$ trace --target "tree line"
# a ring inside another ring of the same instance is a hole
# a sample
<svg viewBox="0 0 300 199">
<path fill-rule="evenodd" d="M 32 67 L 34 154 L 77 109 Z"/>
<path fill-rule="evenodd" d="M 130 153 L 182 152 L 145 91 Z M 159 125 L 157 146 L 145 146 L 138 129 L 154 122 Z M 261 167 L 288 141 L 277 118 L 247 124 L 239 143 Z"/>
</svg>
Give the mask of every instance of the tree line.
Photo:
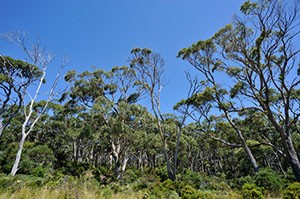
<svg viewBox="0 0 300 199">
<path fill-rule="evenodd" d="M 5 35 L 6 39 L 14 42 L 27 56 L 27 60 L 21 60 L 0 54 L 0 172 L 16 175 L 17 173 L 52 172 L 56 170 L 63 170 L 68 173 L 78 174 L 83 170 L 101 167 L 107 169 L 106 174 L 120 180 L 128 167 L 140 170 L 166 167 L 167 178 L 175 180 L 178 173 L 187 169 L 196 172 L 203 172 L 213 175 L 223 174 L 229 178 L 235 178 L 254 174 L 262 168 L 270 168 L 286 176 L 291 172 L 296 180 L 300 182 L 300 163 L 298 154 L 300 149 L 299 123 L 300 111 L 300 78 L 299 50 L 295 42 L 299 34 L 299 9 L 298 2 L 260 0 L 255 2 L 247 1 L 241 6 L 241 14 L 234 17 L 231 23 L 218 31 L 209 39 L 199 41 L 179 51 L 177 57 L 187 62 L 199 72 L 195 77 L 187 73 L 186 78 L 189 83 L 185 97 L 174 106 L 175 114 L 166 114 L 161 112 L 161 94 L 164 83 L 163 77 L 165 64 L 163 58 L 157 53 L 147 48 L 133 48 L 130 54 L 128 66 L 116 66 L 107 71 L 96 69 L 79 73 L 73 70 L 63 76 L 67 89 L 57 95 L 57 84 L 60 77 L 59 71 L 44 99 L 39 99 L 42 87 L 49 83 L 45 80 L 47 68 L 53 57 L 37 43 L 28 43 L 26 35 L 17 32 Z M 142 103 L 146 100 L 150 102 L 148 106 Z M 63 60 L 61 67 L 65 65 Z"/>
</svg>

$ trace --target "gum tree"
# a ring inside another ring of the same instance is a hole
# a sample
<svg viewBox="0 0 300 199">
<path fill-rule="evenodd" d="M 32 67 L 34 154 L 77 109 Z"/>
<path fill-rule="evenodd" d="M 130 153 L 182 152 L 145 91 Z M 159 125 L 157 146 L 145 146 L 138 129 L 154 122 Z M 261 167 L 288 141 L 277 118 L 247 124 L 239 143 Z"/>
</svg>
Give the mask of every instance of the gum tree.
<svg viewBox="0 0 300 199">
<path fill-rule="evenodd" d="M 0 55 L 0 93 L 1 97 L 0 102 L 0 137 L 4 130 L 9 124 L 11 120 L 18 112 L 22 104 L 23 97 L 23 93 L 27 88 L 29 86 L 41 76 L 42 72 L 38 67 L 21 60 L 14 59 L 8 56 Z"/>
<path fill-rule="evenodd" d="M 66 81 L 71 81 L 72 85 L 69 93 L 64 94 L 68 99 L 65 106 L 74 111 L 76 117 L 83 118 L 77 122 L 81 123 L 81 128 L 77 134 L 73 136 L 73 140 L 74 162 L 86 161 L 81 157 L 85 156 L 90 157 L 97 153 L 110 164 L 117 179 L 121 178 L 127 166 L 129 159 L 137 153 L 136 148 L 140 147 L 139 141 L 144 135 L 143 127 L 141 124 L 145 119 L 147 112 L 145 108 L 137 104 L 140 95 L 135 82 L 135 71 L 125 66 L 117 66 L 108 71 L 99 70 L 87 71 L 77 75 L 75 71 L 70 71 L 66 76 Z M 94 148 L 98 142 L 105 146 L 103 151 L 95 151 Z M 87 148 L 85 140 L 91 143 Z M 109 158 L 104 157 L 109 155 Z"/>
<path fill-rule="evenodd" d="M 130 58 L 130 65 L 137 73 L 136 84 L 140 86 L 142 92 L 150 101 L 150 105 L 151 111 L 155 118 L 155 124 L 161 140 L 163 153 L 167 166 L 168 177 L 172 180 L 175 180 L 175 174 L 176 170 L 172 170 L 171 165 L 170 157 L 168 153 L 167 134 L 165 126 L 165 119 L 161 111 L 161 92 L 163 88 L 164 84 L 163 80 L 164 66 L 164 61 L 162 57 L 158 54 L 147 48 L 134 48 L 131 52 L 132 56 Z"/>
<path fill-rule="evenodd" d="M 15 176 L 18 170 L 25 141 L 28 136 L 33 130 L 35 126 L 45 112 L 49 103 L 53 96 L 59 77 L 59 72 L 57 75 L 53 83 L 48 92 L 48 97 L 43 101 L 38 101 L 38 97 L 41 93 L 41 89 L 45 81 L 45 79 L 47 68 L 52 58 L 51 54 L 41 47 L 40 42 L 33 43 L 29 41 L 28 35 L 22 32 L 13 32 L 5 35 L 5 38 L 19 47 L 27 58 L 26 61 L 17 61 L 10 58 L 2 57 L 3 66 L 2 70 L 4 73 L 0 76 L 8 81 L 4 82 L 8 85 L 5 93 L 9 93 L 10 87 L 14 90 L 17 97 L 17 110 L 20 109 L 24 119 L 20 130 L 21 132 L 21 137 L 13 166 L 11 170 L 11 175 Z M 7 100 L 9 95 L 5 95 Z M 14 79 L 12 75 L 16 75 Z"/>
<path fill-rule="evenodd" d="M 198 42 L 187 48 L 180 50 L 178 56 L 187 61 L 201 73 L 208 84 L 206 90 L 209 97 L 217 103 L 218 107 L 224 114 L 237 133 L 239 129 L 235 129 L 234 119 L 237 115 L 247 111 L 261 112 L 270 122 L 271 126 L 280 137 L 280 146 L 276 146 L 268 141 L 271 140 L 264 136 L 265 141 L 274 147 L 274 150 L 282 149 L 285 157 L 290 164 L 297 180 L 300 180 L 300 164 L 298 156 L 293 143 L 292 136 L 299 122 L 300 113 L 299 88 L 300 81 L 299 77 L 298 58 L 299 50 L 295 48 L 294 43 L 299 33 L 298 27 L 299 22 L 298 17 L 299 6 L 297 1 L 261 0 L 255 2 L 249 1 L 245 2 L 241 7 L 242 16 L 235 16 L 231 24 L 224 27 L 208 40 Z M 254 167 L 254 162 L 251 161 Z"/>
</svg>

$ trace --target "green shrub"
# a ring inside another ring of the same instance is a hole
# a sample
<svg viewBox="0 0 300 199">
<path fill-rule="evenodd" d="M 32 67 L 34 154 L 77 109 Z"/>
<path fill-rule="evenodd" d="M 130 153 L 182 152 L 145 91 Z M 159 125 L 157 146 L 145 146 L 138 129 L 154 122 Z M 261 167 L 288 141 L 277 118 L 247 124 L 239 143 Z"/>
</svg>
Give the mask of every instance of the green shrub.
<svg viewBox="0 0 300 199">
<path fill-rule="evenodd" d="M 187 185 L 181 189 L 180 192 L 180 196 L 184 199 L 188 199 L 197 198 L 197 190 L 190 185 Z"/>
<path fill-rule="evenodd" d="M 140 176 L 140 174 L 139 170 L 133 169 L 129 169 L 127 170 L 126 170 L 122 177 L 119 181 L 121 184 L 125 185 L 136 181 Z"/>
<path fill-rule="evenodd" d="M 104 165 L 106 166 L 100 166 L 98 167 L 93 169 L 93 174 L 98 181 L 102 184 L 106 185 L 110 183 L 112 180 L 112 174 L 108 166 Z"/>
<path fill-rule="evenodd" d="M 176 191 L 168 189 L 169 188 L 163 187 L 167 184 L 169 185 L 171 184 L 168 184 L 168 180 L 165 185 L 164 183 L 164 186 L 163 183 L 159 184 L 152 184 L 154 185 L 150 188 L 151 190 L 150 194 L 150 198 L 159 198 L 163 199 L 168 198 L 179 198 L 179 197 Z"/>
<path fill-rule="evenodd" d="M 0 179 L 0 189 L 6 189 L 12 185 L 13 185 L 14 181 L 14 177 L 9 175 L 7 176 L 1 176 Z"/>
<path fill-rule="evenodd" d="M 174 187 L 174 182 L 172 180 L 168 179 L 166 180 L 160 185 L 164 188 L 170 190 L 176 190 L 175 185 Z"/>
<path fill-rule="evenodd" d="M 63 173 L 67 175 L 71 175 L 74 176 L 79 177 L 84 173 L 89 170 L 91 170 L 93 169 L 93 165 L 91 163 L 83 162 L 69 162 L 63 169 Z"/>
<path fill-rule="evenodd" d="M 260 169 L 260 171 L 254 176 L 254 180 L 256 185 L 263 189 L 263 192 L 277 193 L 278 194 L 282 188 L 283 186 L 283 182 L 278 174 L 273 170 L 269 168 L 264 168 L 266 169 Z"/>
<path fill-rule="evenodd" d="M 134 183 L 132 187 L 133 190 L 136 191 L 143 190 L 148 188 L 147 183 L 139 181 L 135 183 Z"/>
<path fill-rule="evenodd" d="M 210 191 L 205 191 L 197 190 L 190 185 L 187 185 L 180 190 L 180 195 L 182 199 L 213 199 L 217 198 L 217 195 Z"/>
<path fill-rule="evenodd" d="M 156 175 L 158 175 L 160 177 L 161 181 L 163 181 L 167 179 L 168 179 L 168 175 L 167 168 L 165 165 L 164 167 L 160 167 L 155 169 Z"/>
<path fill-rule="evenodd" d="M 224 197 L 223 195 L 219 197 L 217 195 L 210 191 L 198 191 L 196 195 L 198 199 L 213 199 L 220 198 L 224 198 Z"/>
<path fill-rule="evenodd" d="M 251 176 L 246 176 L 239 178 L 237 184 L 240 186 L 238 187 L 243 187 L 241 186 L 247 183 L 251 184 L 255 184 L 255 181 L 253 177 Z"/>
<path fill-rule="evenodd" d="M 295 182 L 288 185 L 288 186 L 283 193 L 283 198 L 286 199 L 300 199 L 300 182 Z"/>
<path fill-rule="evenodd" d="M 55 157 L 53 151 L 46 145 L 42 145 L 36 144 L 32 142 L 25 142 L 24 145 L 24 149 L 22 155 L 22 156 L 19 167 L 18 174 L 23 174 L 36 175 L 40 177 L 43 176 L 52 171 L 53 165 L 52 167 L 54 160 L 55 162 Z M 18 145 L 19 144 L 14 142 L 14 143 L 9 144 L 5 150 L 1 152 L 0 157 L 0 163 L 1 167 L 0 171 L 9 174 L 15 160 L 15 156 L 17 151 Z M 33 170 L 38 167 L 39 171 L 35 171 Z M 44 168 L 43 172 L 40 168 Z"/>
<path fill-rule="evenodd" d="M 225 191 L 230 189 L 230 187 L 224 179 L 219 177 L 214 176 L 210 176 L 205 173 L 194 172 L 190 170 L 186 170 L 181 176 L 181 178 L 178 177 L 178 181 L 176 181 L 177 186 L 178 185 L 182 184 L 181 181 L 186 185 L 187 184 L 191 185 L 193 188 L 203 190 L 214 190 Z"/>
<path fill-rule="evenodd" d="M 247 183 L 242 186 L 242 194 L 244 199 L 263 199 L 265 198 L 262 192 L 261 187 L 260 189 L 257 185 L 253 184 Z"/>
</svg>

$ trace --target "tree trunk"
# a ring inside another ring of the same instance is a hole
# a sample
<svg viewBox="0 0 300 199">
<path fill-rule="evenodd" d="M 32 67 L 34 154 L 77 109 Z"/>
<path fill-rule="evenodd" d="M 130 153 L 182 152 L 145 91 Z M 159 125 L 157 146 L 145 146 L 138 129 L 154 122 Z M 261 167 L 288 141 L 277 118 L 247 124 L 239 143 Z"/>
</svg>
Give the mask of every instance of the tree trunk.
<svg viewBox="0 0 300 199">
<path fill-rule="evenodd" d="M 168 178 L 172 180 L 173 181 L 175 181 L 175 177 L 173 173 L 173 171 L 170 164 L 169 156 L 167 151 L 165 138 L 164 137 L 163 146 L 163 151 L 166 163 L 167 168 Z"/>
<path fill-rule="evenodd" d="M 2 119 L 0 119 L 0 138 L 2 134 L 4 128 Z"/>
<path fill-rule="evenodd" d="M 297 181 L 300 181 L 300 164 L 299 159 L 297 155 L 296 151 L 293 145 L 291 138 L 291 136 L 287 136 L 286 143 L 286 145 L 283 145 L 287 147 L 286 149 L 288 154 L 288 160 L 291 166 L 295 177 L 296 177 Z"/>
<path fill-rule="evenodd" d="M 174 157 L 173 162 L 174 160 L 173 165 L 173 172 L 174 180 L 176 180 L 177 166 L 178 157 L 179 153 L 179 148 L 180 140 L 182 132 L 182 128 L 180 127 L 178 127 L 177 137 L 176 141 L 176 145 Z"/>
<path fill-rule="evenodd" d="M 74 140 L 73 143 L 73 162 L 77 162 L 77 147 L 76 140 Z"/>
<path fill-rule="evenodd" d="M 128 157 L 124 157 L 123 163 L 121 171 L 124 172 L 126 169 L 129 158 Z"/>
<path fill-rule="evenodd" d="M 19 164 L 21 159 L 21 156 L 25 140 L 27 136 L 26 134 L 22 133 L 22 137 L 20 142 L 19 145 L 15 160 L 14 164 L 11 170 L 11 175 L 14 176 L 15 176 L 17 171 L 18 171 Z"/>
<path fill-rule="evenodd" d="M 242 146 L 248 157 L 252 165 L 255 172 L 258 172 L 259 170 L 259 168 L 255 158 L 254 157 L 252 152 L 248 146 L 244 137 L 242 133 L 232 120 L 230 116 L 228 114 L 226 110 L 223 110 L 223 112 L 224 112 L 227 119 L 230 124 L 236 132 L 241 142 Z"/>
<path fill-rule="evenodd" d="M 120 179 L 121 177 L 121 164 L 119 159 L 115 161 L 115 175 L 116 179 Z"/>
<path fill-rule="evenodd" d="M 255 172 L 258 172 L 259 170 L 259 168 L 255 158 L 254 157 L 250 149 L 247 145 L 245 141 L 246 140 L 241 141 L 245 143 L 242 143 L 245 153 L 246 152 L 251 163 Z"/>
<path fill-rule="evenodd" d="M 293 171 L 293 173 L 296 179 L 300 182 L 300 162 L 293 144 L 290 131 L 290 128 L 286 126 L 285 129 L 281 128 L 279 124 L 276 121 L 271 113 L 272 113 L 270 109 L 268 109 L 268 117 L 274 126 L 278 133 L 279 132 L 280 133 L 282 145 L 283 145 L 287 160 L 291 166 Z"/>
</svg>

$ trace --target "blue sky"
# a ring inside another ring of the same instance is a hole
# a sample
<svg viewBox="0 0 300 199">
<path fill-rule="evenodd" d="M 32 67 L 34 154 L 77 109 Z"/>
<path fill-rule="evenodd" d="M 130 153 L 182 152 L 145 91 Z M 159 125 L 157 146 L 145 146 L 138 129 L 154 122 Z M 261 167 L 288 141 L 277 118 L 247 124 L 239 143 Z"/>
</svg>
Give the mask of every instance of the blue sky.
<svg viewBox="0 0 300 199">
<path fill-rule="evenodd" d="M 70 60 L 66 70 L 76 70 L 80 72 L 90 70 L 92 66 L 106 70 L 118 65 L 129 65 L 127 61 L 133 47 L 147 47 L 161 54 L 165 61 L 165 79 L 168 83 L 162 94 L 162 110 L 166 113 L 173 113 L 172 108 L 175 103 L 186 96 L 188 87 L 184 71 L 189 71 L 196 76 L 197 72 L 191 68 L 188 63 L 176 58 L 177 53 L 181 48 L 186 47 L 199 40 L 208 38 L 225 25 L 230 23 L 232 15 L 239 13 L 239 7 L 245 0 L 117 0 L 53 0 L 49 1 L 35 0 L 18 1 L 14 0 L 0 0 L 1 4 L 0 13 L 1 22 L 0 33 L 9 32 L 19 30 L 28 32 L 32 36 L 39 36 L 44 46 L 56 56 L 56 60 L 49 70 L 48 75 L 53 75 L 60 60 L 66 55 Z M 14 57 L 18 55 L 8 43 L 0 41 L 0 53 Z"/>
</svg>

